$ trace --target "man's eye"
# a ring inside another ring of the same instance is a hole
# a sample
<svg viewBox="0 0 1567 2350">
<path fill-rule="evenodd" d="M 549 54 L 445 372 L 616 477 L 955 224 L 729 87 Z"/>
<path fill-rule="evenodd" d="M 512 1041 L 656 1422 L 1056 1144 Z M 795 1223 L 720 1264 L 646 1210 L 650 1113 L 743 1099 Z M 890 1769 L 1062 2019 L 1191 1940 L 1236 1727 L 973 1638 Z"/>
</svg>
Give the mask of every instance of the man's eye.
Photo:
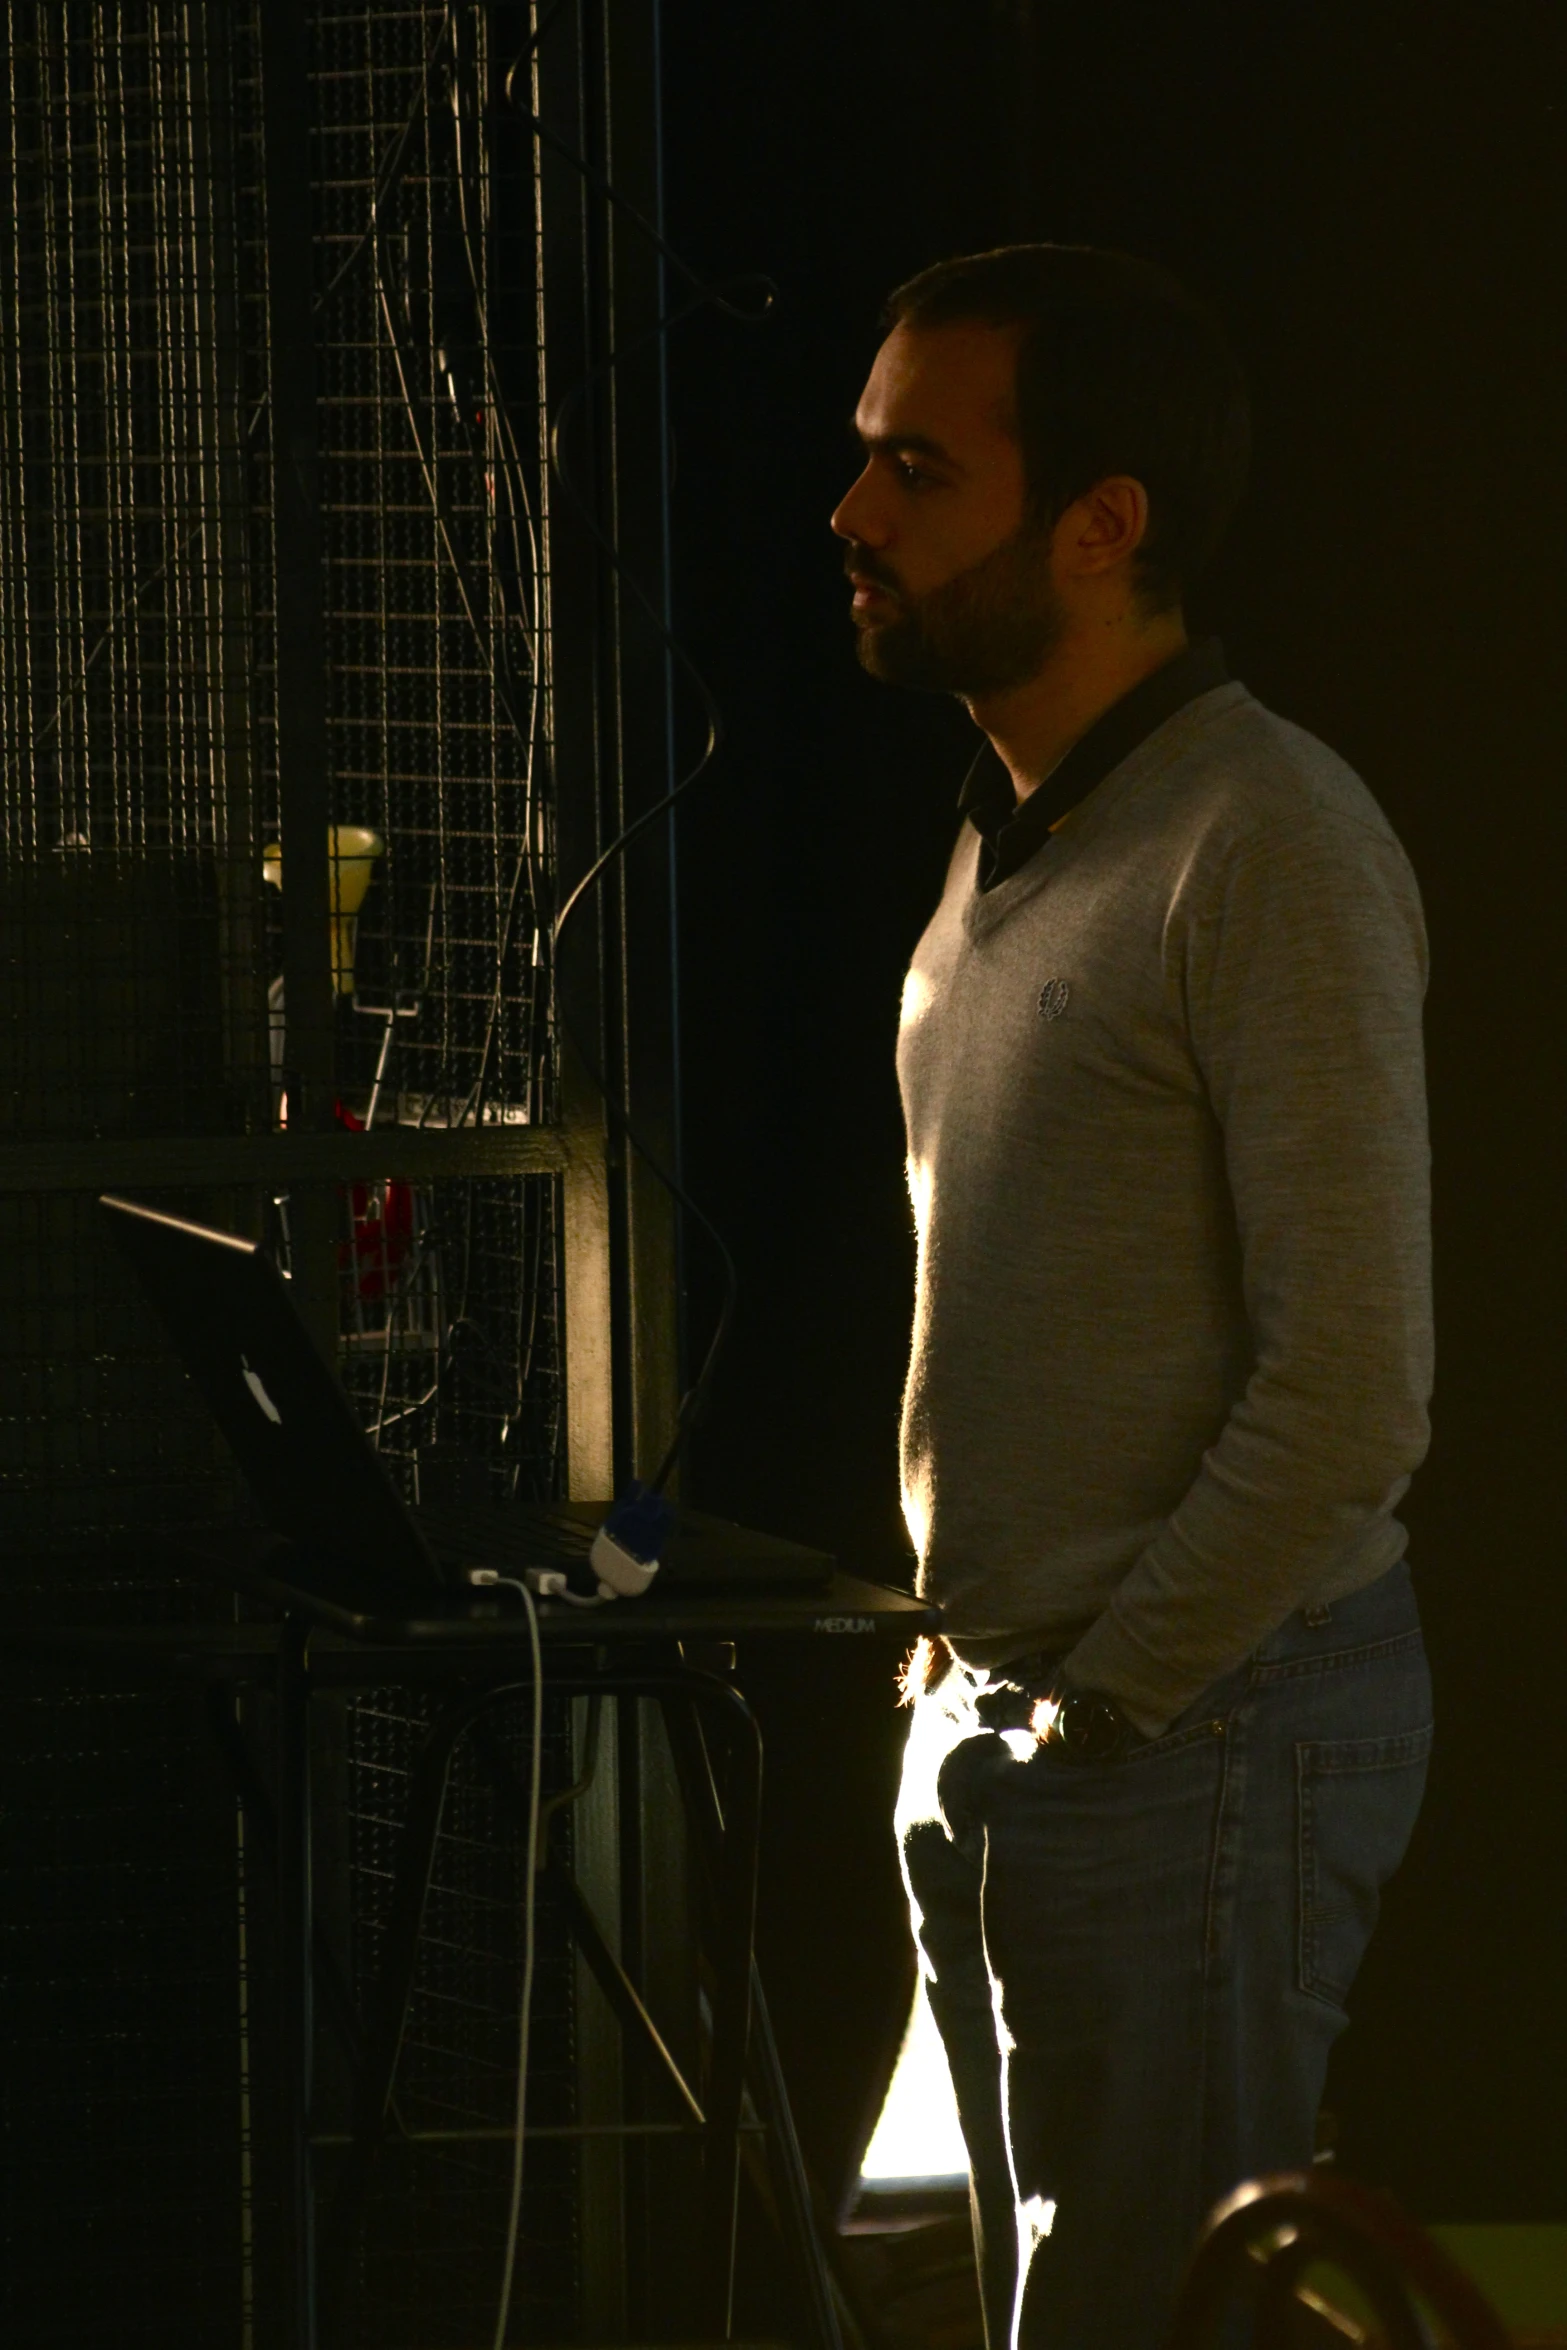
<svg viewBox="0 0 1567 2350">
<path fill-rule="evenodd" d="M 913 488 L 921 488 L 933 485 L 935 477 L 910 461 L 899 459 L 897 463 L 897 470 L 900 478 L 904 485 Z"/>
</svg>

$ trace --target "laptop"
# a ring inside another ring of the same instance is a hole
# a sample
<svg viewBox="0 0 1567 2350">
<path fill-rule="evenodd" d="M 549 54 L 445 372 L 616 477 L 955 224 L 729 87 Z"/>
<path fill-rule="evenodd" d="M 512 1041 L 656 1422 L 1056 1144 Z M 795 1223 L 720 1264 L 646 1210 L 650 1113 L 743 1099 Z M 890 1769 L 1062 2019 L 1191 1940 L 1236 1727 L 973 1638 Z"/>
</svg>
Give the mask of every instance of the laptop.
<svg viewBox="0 0 1567 2350">
<path fill-rule="evenodd" d="M 261 1245 L 109 1194 L 99 1200 L 115 1241 L 137 1275 L 230 1446 L 266 1522 L 307 1569 L 311 1592 L 362 1628 L 371 1619 L 492 1611 L 468 1580 L 476 1568 L 519 1579 L 532 1570 L 564 1574 L 569 1588 L 591 1595 L 590 1550 L 610 1504 L 408 1506 L 367 1439 L 340 1384 L 314 1345 L 292 1301 L 288 1281 Z M 682 1510 L 663 1548 L 652 1591 L 712 1595 L 821 1590 L 836 1563 L 825 1553 Z"/>
</svg>

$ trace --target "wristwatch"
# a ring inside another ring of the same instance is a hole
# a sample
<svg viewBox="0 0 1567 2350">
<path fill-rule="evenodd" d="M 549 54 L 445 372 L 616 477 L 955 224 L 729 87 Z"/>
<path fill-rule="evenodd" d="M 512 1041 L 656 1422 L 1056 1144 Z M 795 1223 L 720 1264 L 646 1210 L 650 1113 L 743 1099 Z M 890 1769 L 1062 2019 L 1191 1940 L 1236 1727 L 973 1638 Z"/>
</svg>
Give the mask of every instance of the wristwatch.
<svg viewBox="0 0 1567 2350">
<path fill-rule="evenodd" d="M 1116 1760 L 1134 1740 L 1136 1733 L 1113 1699 L 1103 1692 L 1075 1687 L 1065 1680 L 1058 1680 L 1035 1711 L 1035 1720 L 1044 1722 L 1039 1741 L 1065 1759 L 1093 1763 Z"/>
</svg>

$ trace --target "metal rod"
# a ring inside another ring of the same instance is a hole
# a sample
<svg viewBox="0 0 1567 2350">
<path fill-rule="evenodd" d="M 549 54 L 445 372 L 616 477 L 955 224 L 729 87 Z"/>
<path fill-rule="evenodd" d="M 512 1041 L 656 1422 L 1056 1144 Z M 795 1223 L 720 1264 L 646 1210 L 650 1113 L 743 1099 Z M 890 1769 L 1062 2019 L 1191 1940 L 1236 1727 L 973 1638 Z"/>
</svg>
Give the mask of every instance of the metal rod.
<svg viewBox="0 0 1567 2350">
<path fill-rule="evenodd" d="M 570 2140 L 584 2138 L 643 2138 L 669 2136 L 700 2137 L 706 2125 L 693 2122 L 644 2123 L 611 2122 L 591 2124 L 526 2126 L 524 2139 Z M 396 2134 L 397 2143 L 415 2144 L 515 2143 L 515 2132 L 509 2128 L 476 2126 L 462 2129 L 423 2129 L 403 2127 Z M 351 2132 L 325 2132 L 312 2135 L 311 2144 L 316 2149 L 341 2150 L 353 2145 Z M 741 2120 L 740 2134 L 765 2135 L 769 2125 L 761 2120 Z"/>
<path fill-rule="evenodd" d="M 414 1181 L 554 1172 L 577 1164 L 573 1143 L 562 1130 L 517 1125 L 455 1130 L 386 1125 L 369 1132 L 276 1132 L 237 1136 L 130 1136 L 107 1140 L 40 1139 L 0 1145 L 0 1192 L 99 1191 L 121 1187 L 223 1186 L 256 1183 L 352 1184 L 386 1177 Z"/>
<path fill-rule="evenodd" d="M 280 1951 L 283 1965 L 282 2096 L 286 2193 L 283 2228 L 288 2350 L 316 2350 L 316 2271 L 311 2194 L 311 2155 L 317 2144 L 346 2144 L 360 2153 L 359 2200 L 383 2126 L 398 2046 L 385 2037 L 385 2018 L 405 2013 L 417 1932 L 397 1931 L 377 1991 L 377 2019 L 366 2039 L 375 2044 L 355 2088 L 355 2130 L 345 2138 L 315 2138 L 310 2129 L 312 2050 L 307 1622 L 291 1612 L 284 1619 L 278 1657 Z M 710 2304 L 725 2311 L 720 2336 L 727 2338 L 733 2291 L 736 2205 L 752 1957 L 761 1767 L 760 1738 L 754 1718 L 733 1685 L 686 1667 L 633 1667 L 547 1676 L 554 1695 L 633 1695 L 659 1699 L 672 1714 L 683 1714 L 706 1762 L 695 1709 L 704 1705 L 730 1716 L 738 1733 L 727 1811 L 721 1816 L 711 1776 L 692 1773 L 687 1782 L 719 1896 L 715 1904 L 713 2084 L 706 2113 L 708 2285 Z M 497 1700 L 526 1690 L 539 1702 L 533 1681 L 519 1678 L 462 1692 L 442 1711 L 421 1757 L 426 1785 L 416 1786 L 400 1855 L 393 1915 L 403 1927 L 422 1906 L 432 1805 L 431 1791 L 462 1731 Z M 330 2220 L 333 2279 L 346 2267 L 358 2206 L 339 2193 Z M 687 2125 L 629 2125 L 630 2134 L 684 2134 Z M 588 2134 L 620 2135 L 622 2124 Z"/>
<path fill-rule="evenodd" d="M 205 1691 L 209 1724 L 226 1763 L 262 1864 L 276 1869 L 278 1862 L 278 1815 L 234 1710 L 237 1700 L 232 1686 L 221 1681 L 208 1682 Z M 359 2017 L 346 1976 L 318 1919 L 312 1929 L 313 1968 L 320 2006 L 351 2067 L 360 2064 L 363 2048 Z"/>
<path fill-rule="evenodd" d="M 816 2350 L 844 2350 L 830 2271 L 814 2216 L 810 2184 L 794 2124 L 760 1973 L 753 1957 L 751 1975 L 752 2021 L 751 2058 L 755 2100 L 767 2131 L 779 2186 L 777 2220 L 779 2232 L 792 2252 L 800 2281 L 810 2339 Z"/>
<path fill-rule="evenodd" d="M 666 1702 L 664 1711 L 671 1747 L 708 1881 L 715 1942 L 711 2061 L 706 2106 L 709 2130 L 704 2182 L 704 2239 L 709 2303 L 706 2320 L 726 2339 L 732 2322 L 739 2164 L 738 2140 L 749 2037 L 762 1757 L 758 1727 L 741 1697 L 728 1684 L 712 1682 L 731 1696 L 739 1730 L 728 1776 L 727 1803 L 721 1802 L 701 1719 L 692 1706 Z"/>
<path fill-rule="evenodd" d="M 607 1944 L 589 1905 L 569 1871 L 552 1858 L 547 1874 L 562 1892 L 572 1935 L 622 2026 L 631 2030 L 654 2056 L 697 2129 L 707 2127 L 702 2108 L 631 1981 Z"/>
<path fill-rule="evenodd" d="M 315 2350 L 315 2262 L 310 2117 L 313 2094 L 313 1939 L 310 1818 L 308 1618 L 290 1612 L 283 1622 L 277 1657 L 278 1777 L 277 1897 L 280 1988 L 279 2118 L 284 2189 L 280 2202 L 281 2301 L 287 2350 Z"/>
<path fill-rule="evenodd" d="M 376 2151 L 384 2135 L 412 1993 L 419 1939 L 427 1904 L 453 1749 L 476 1708 L 472 1692 L 462 1692 L 443 1707 L 423 1741 L 412 1775 L 408 1807 L 399 1844 L 382 1959 L 365 2039 L 365 2053 L 354 2083 L 354 2124 L 350 2139 L 351 2152 L 338 2177 L 323 2236 L 323 2299 L 329 2326 L 335 2318 Z"/>
<path fill-rule="evenodd" d="M 543 1872 L 562 1899 L 571 1935 L 621 2026 L 653 2055 L 697 2130 L 706 2126 L 702 2108 L 636 1988 L 606 1940 L 591 1907 L 569 1868 L 552 1852 L 544 1860 Z M 503 1751 L 483 1722 L 474 1723 L 474 1749 L 513 1818 L 526 1819 L 528 1798 Z M 556 1806 L 580 1794 L 591 1781 L 592 1763 L 576 1786 L 553 1800 Z M 596 1741 L 596 1712 L 590 1716 L 590 1737 Z M 590 1698 L 590 1705 L 596 1709 L 602 1700 Z"/>
<path fill-rule="evenodd" d="M 334 995 L 327 844 L 330 815 L 324 570 L 318 425 L 307 29 L 303 0 L 271 0 L 261 12 L 274 513 L 278 768 L 283 857 L 283 942 L 289 1126 L 318 1132 L 334 1125 Z M 336 1200 L 330 1190 L 306 1187 L 290 1196 L 290 1226 L 294 1301 L 319 1349 L 331 1360 L 337 1336 Z"/>
</svg>

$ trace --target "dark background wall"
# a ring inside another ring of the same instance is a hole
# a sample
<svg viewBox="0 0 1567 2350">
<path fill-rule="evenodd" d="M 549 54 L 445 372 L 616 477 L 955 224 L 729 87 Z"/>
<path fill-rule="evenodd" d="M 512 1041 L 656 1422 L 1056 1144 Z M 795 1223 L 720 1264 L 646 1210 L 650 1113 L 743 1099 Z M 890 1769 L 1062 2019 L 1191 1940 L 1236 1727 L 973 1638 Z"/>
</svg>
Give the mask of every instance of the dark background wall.
<svg viewBox="0 0 1567 2350">
<path fill-rule="evenodd" d="M 972 730 L 960 708 L 888 694 L 857 673 L 828 513 L 852 471 L 847 425 L 886 288 L 936 255 L 1029 235 L 1117 243 L 1166 261 L 1218 301 L 1253 375 L 1260 452 L 1248 503 L 1198 607 L 1255 693 L 1347 755 L 1383 802 L 1414 859 L 1429 909 L 1440 1370 L 1433 1451 L 1407 1509 L 1438 1688 L 1440 1743 L 1425 1820 L 1364 1976 L 1334 2085 L 1347 2159 L 1437 2218 L 1567 2216 L 1562 1922 L 1567 1765 L 1563 1755 L 1561 821 L 1567 581 L 1565 19 L 1557 8 L 1305 4 L 985 8 L 972 0 L 667 0 L 668 209 L 674 238 L 705 271 L 766 269 L 781 288 L 774 320 L 756 331 L 708 318 L 682 330 L 675 354 L 679 619 L 729 716 L 728 747 L 682 822 L 688 1175 L 736 1246 L 744 1311 L 694 1476 L 700 1500 L 825 1543 L 869 1573 L 905 1571 L 893 1448 L 912 1268 L 891 1052 L 901 971 L 938 887 Z M 769 1727 L 771 1874 L 763 1941 L 808 2135 L 824 2169 L 844 2157 L 868 2046 L 907 1988 L 886 1815 L 898 1733 L 885 1660 L 801 1656 L 749 1667 Z M 712 1313 L 711 1269 L 692 1253 L 693 1330 Z"/>
</svg>

